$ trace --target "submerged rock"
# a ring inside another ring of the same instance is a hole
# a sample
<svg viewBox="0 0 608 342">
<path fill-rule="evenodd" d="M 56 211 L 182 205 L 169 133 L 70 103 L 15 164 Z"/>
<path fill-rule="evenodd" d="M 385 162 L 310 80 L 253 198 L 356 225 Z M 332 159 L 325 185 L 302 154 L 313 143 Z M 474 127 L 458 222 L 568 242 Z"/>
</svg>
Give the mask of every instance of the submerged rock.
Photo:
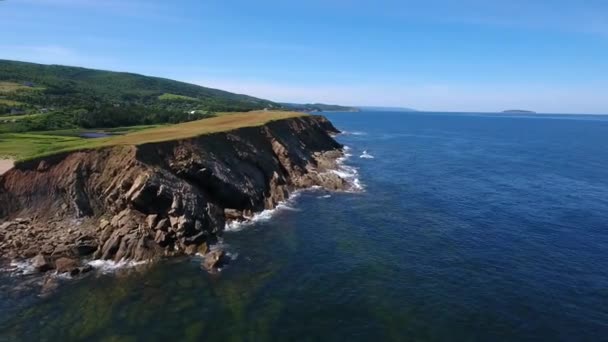
<svg viewBox="0 0 608 342">
<path fill-rule="evenodd" d="M 206 254 L 202 262 L 202 267 L 206 270 L 210 272 L 216 272 L 220 268 L 228 262 L 228 258 L 223 250 L 213 250 Z"/>
</svg>

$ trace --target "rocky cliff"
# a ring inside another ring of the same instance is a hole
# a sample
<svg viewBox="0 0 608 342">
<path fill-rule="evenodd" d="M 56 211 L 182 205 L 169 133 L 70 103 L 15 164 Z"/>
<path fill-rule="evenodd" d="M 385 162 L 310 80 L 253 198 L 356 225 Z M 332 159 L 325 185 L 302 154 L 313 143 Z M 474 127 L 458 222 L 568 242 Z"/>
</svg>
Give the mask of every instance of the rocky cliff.
<svg viewBox="0 0 608 342">
<path fill-rule="evenodd" d="M 305 116 L 271 122 L 259 127 L 249 127 L 182 140 L 134 146 L 116 146 L 102 149 L 68 153 L 20 164 L 0 178 L 0 223 L 0 253 L 6 259 L 34 258 L 37 269 L 51 269 L 66 264 L 73 265 L 67 271 L 78 272 L 74 262 L 86 258 L 110 260 L 145 260 L 180 254 L 207 254 L 209 246 L 223 230 L 227 221 L 244 219 L 256 212 L 274 207 L 296 189 L 319 186 L 332 190 L 345 189 L 345 181 L 330 171 L 342 154 L 341 147 L 330 135 L 338 132 L 328 120 L 319 116 Z"/>
</svg>

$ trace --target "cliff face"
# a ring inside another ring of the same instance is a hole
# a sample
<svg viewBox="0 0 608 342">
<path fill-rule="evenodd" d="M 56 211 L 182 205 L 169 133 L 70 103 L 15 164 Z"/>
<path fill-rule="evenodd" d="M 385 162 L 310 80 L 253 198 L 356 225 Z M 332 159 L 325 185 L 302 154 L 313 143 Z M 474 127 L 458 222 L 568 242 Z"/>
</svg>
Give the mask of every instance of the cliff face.
<svg viewBox="0 0 608 342">
<path fill-rule="evenodd" d="M 261 210 L 274 207 L 294 190 L 318 185 L 333 190 L 343 189 L 347 186 L 344 180 L 328 170 L 335 167 L 335 160 L 342 155 L 341 146 L 330 135 L 338 131 L 323 117 L 308 116 L 271 122 L 263 126 L 250 127 L 183 140 L 135 146 L 119 146 L 98 150 L 69 153 L 19 165 L 0 178 L 0 221 L 7 221 L 0 226 L 0 253 L 8 258 L 30 258 L 36 255 L 40 262 L 52 262 L 61 257 L 77 258 L 88 256 L 108 260 L 146 260 L 165 255 L 207 253 L 208 246 L 223 229 L 227 220 L 239 220 Z"/>
</svg>

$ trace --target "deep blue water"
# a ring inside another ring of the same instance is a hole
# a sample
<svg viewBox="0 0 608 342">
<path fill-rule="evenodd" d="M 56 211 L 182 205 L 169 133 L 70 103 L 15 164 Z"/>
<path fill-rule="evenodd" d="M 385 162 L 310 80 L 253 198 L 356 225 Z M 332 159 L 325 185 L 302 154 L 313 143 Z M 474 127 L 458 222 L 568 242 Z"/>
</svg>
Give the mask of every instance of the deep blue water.
<svg viewBox="0 0 608 342">
<path fill-rule="evenodd" d="M 296 210 L 279 210 L 271 219 L 225 235 L 224 244 L 238 258 L 216 276 L 202 272 L 196 260 L 175 260 L 127 274 L 99 275 L 65 283 L 55 295 L 47 298 L 17 297 L 5 291 L 0 316 L 0 338 L 34 340 L 44 336 L 49 340 L 68 339 L 165 340 L 290 340 L 551 341 L 599 341 L 608 339 L 608 116 L 562 116 L 368 112 L 327 114 L 337 127 L 348 132 L 337 139 L 351 148 L 348 164 L 357 168 L 366 191 L 348 194 L 304 193 L 289 204 Z M 374 159 L 359 158 L 365 149 Z"/>
</svg>

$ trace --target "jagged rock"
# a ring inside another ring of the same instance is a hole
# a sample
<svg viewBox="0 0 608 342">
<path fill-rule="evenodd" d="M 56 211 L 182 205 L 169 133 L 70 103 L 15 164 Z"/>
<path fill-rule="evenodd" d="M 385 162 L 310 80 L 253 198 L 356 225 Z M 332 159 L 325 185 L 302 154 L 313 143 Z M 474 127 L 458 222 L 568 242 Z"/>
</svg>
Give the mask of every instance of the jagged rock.
<svg viewBox="0 0 608 342">
<path fill-rule="evenodd" d="M 206 240 L 206 236 L 205 232 L 202 232 L 201 230 L 201 232 L 193 236 L 184 238 L 183 244 L 187 246 L 190 245 L 198 245 Z"/>
<path fill-rule="evenodd" d="M 170 244 L 172 239 L 170 238 L 170 234 L 164 231 L 160 230 L 159 230 L 156 232 L 155 239 L 154 239 L 157 244 L 162 247 L 165 247 Z"/>
<path fill-rule="evenodd" d="M 153 215 L 148 215 L 146 219 L 147 225 L 147 226 L 149 229 L 153 229 L 155 228 L 157 223 L 158 223 L 158 214 L 151 214 Z"/>
<path fill-rule="evenodd" d="M 82 256 L 87 256 L 93 254 L 98 248 L 98 247 L 97 243 L 93 242 L 81 242 L 76 245 L 72 250 L 75 255 Z"/>
<path fill-rule="evenodd" d="M 215 271 L 226 263 L 226 253 L 222 250 L 213 250 L 205 255 L 202 264 L 203 268 L 211 272 Z"/>
<path fill-rule="evenodd" d="M 71 275 L 69 276 L 75 276 L 89 272 L 93 270 L 92 266 L 87 264 L 83 266 L 80 265 L 79 261 L 69 258 L 60 258 L 55 261 L 55 267 L 58 273 L 66 273 Z"/>
<path fill-rule="evenodd" d="M 29 224 L 31 221 L 30 219 L 24 218 L 17 218 L 13 221 L 18 224 L 25 225 Z"/>
<path fill-rule="evenodd" d="M 17 228 L 15 227 L 19 224 L 17 222 L 9 221 L 10 222 L 6 222 L 0 225 L 0 231 L 8 231 L 12 229 L 13 228 Z"/>
<path fill-rule="evenodd" d="M 35 257 L 39 252 L 40 254 L 40 248 L 33 246 L 27 249 L 23 252 L 23 256 L 26 258 L 30 258 Z"/>
<path fill-rule="evenodd" d="M 166 232 L 170 226 L 170 222 L 169 219 L 165 218 L 159 220 L 154 229 L 157 230 L 165 231 Z"/>
<path fill-rule="evenodd" d="M 61 245 L 56 246 L 53 251 L 52 254 L 53 257 L 58 256 L 67 256 L 72 254 L 72 252 L 71 248 L 65 245 L 61 244 Z"/>
<path fill-rule="evenodd" d="M 208 252 L 208 247 L 207 243 L 203 243 L 199 245 L 190 245 L 186 246 L 184 250 L 185 254 L 189 255 L 193 255 L 197 254 L 204 255 Z"/>
<path fill-rule="evenodd" d="M 99 230 L 103 231 L 104 230 L 110 225 L 110 221 L 108 221 L 108 220 L 104 218 L 100 220 L 99 229 Z"/>
<path fill-rule="evenodd" d="M 63 257 L 58 259 L 55 262 L 55 267 L 58 273 L 69 273 L 71 274 L 77 271 L 76 273 L 79 273 L 78 269 L 80 265 L 78 261 L 77 260 Z"/>
<path fill-rule="evenodd" d="M 93 253 L 93 257 L 118 261 L 122 259 L 147 260 L 159 256 L 183 253 L 198 253 L 221 234 L 227 221 L 246 219 L 263 210 L 274 207 L 296 189 L 318 185 L 333 190 L 346 189 L 346 182 L 336 175 L 325 170 L 335 166 L 335 159 L 342 156 L 341 146 L 328 135 L 338 131 L 323 117 L 308 116 L 275 121 L 259 127 L 251 127 L 176 141 L 130 146 L 118 146 L 63 154 L 21 164 L 0 177 L 0 221 L 19 216 L 26 219 L 0 224 L 0 256 L 31 255 L 37 249 L 39 254 L 76 259 Z"/>
<path fill-rule="evenodd" d="M 136 244 L 132 255 L 132 259 L 139 260 L 149 260 L 154 258 L 161 253 L 162 249 L 155 245 L 153 240 L 148 236 L 143 236 L 139 238 Z"/>
<path fill-rule="evenodd" d="M 46 272 L 53 269 L 53 265 L 52 264 L 46 257 L 41 254 L 37 254 L 34 258 L 31 259 L 32 265 L 38 272 Z"/>
<path fill-rule="evenodd" d="M 114 232 L 105 243 L 100 250 L 100 258 L 104 260 L 111 260 L 118 251 L 122 240 L 122 236 L 116 232 Z"/>
</svg>

